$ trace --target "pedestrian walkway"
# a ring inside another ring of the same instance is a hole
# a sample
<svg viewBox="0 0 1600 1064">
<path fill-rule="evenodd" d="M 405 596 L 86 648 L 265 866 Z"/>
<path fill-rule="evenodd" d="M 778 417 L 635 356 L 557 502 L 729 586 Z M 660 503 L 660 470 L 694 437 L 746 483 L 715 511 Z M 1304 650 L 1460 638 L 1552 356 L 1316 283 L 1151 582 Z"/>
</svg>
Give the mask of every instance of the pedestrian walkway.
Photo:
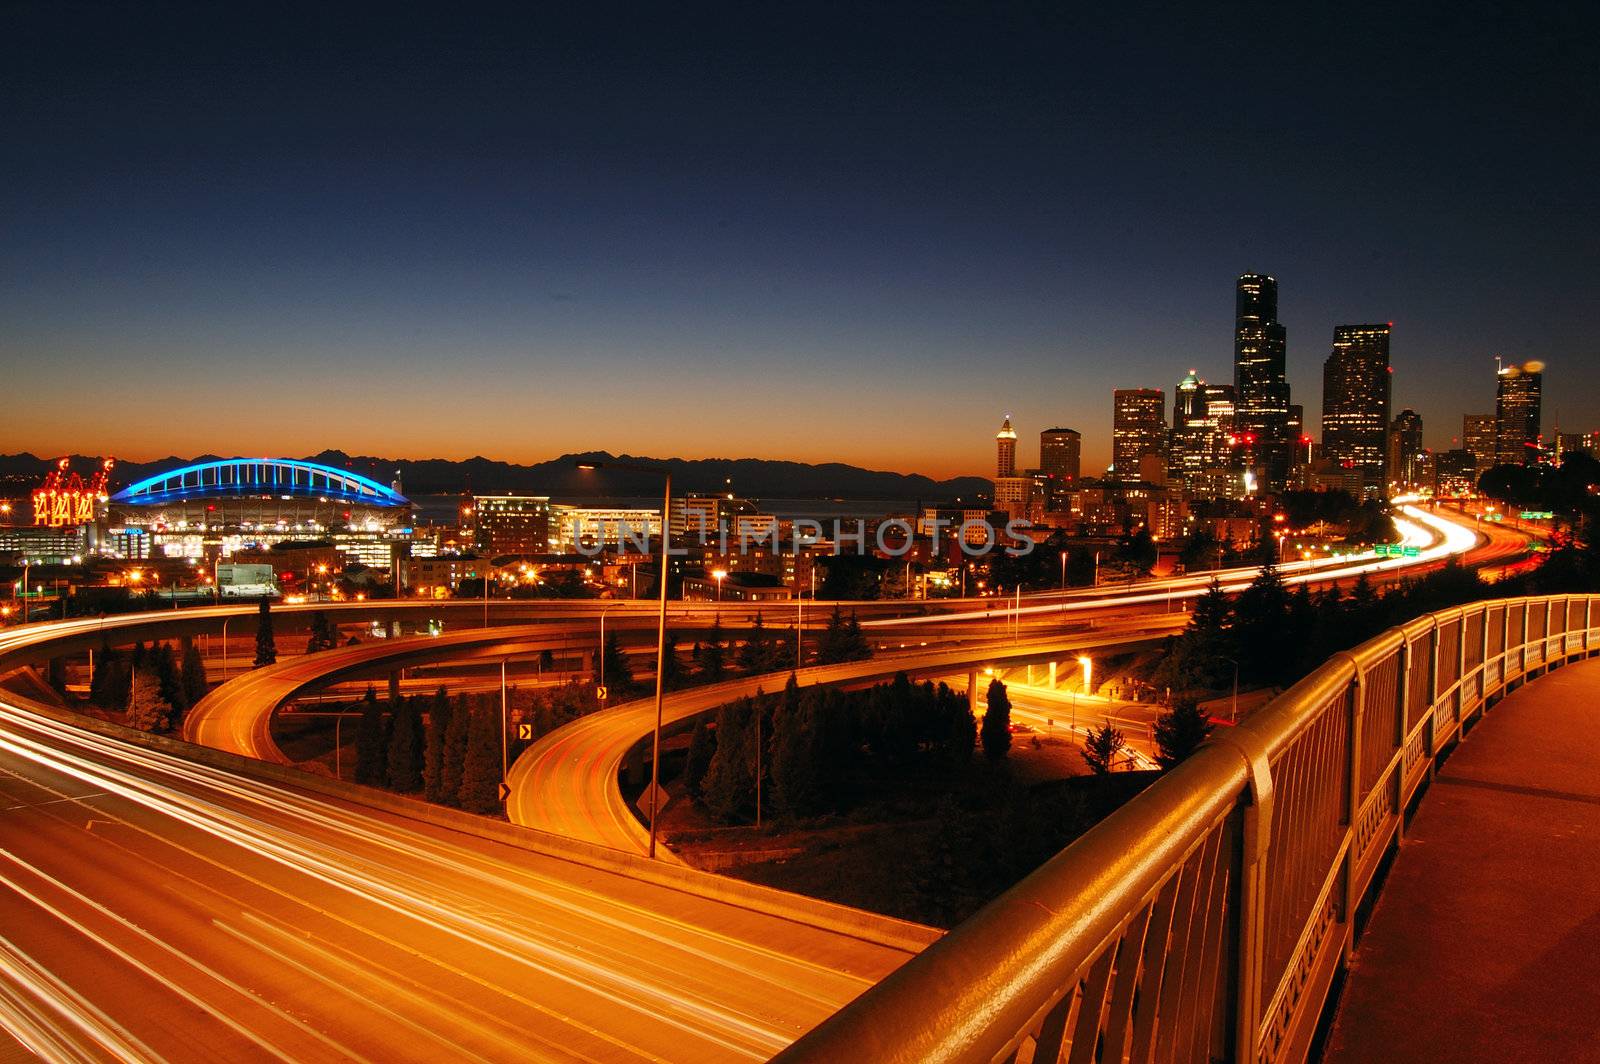
<svg viewBox="0 0 1600 1064">
<path fill-rule="evenodd" d="M 1426 793 L 1358 945 L 1324 1054 L 1326 1064 L 1375 1064 L 1379 1062 L 1600 1062 L 1600 659 L 1560 668 L 1507 696 L 1467 735 Z"/>
</svg>

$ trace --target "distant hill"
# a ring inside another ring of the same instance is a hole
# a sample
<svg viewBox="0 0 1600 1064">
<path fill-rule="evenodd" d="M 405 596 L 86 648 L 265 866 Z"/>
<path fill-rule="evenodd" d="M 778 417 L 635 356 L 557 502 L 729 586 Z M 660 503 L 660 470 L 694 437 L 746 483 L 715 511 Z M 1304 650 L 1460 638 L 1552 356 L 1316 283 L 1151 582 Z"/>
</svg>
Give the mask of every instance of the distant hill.
<svg viewBox="0 0 1600 1064">
<path fill-rule="evenodd" d="M 449 494 L 467 491 L 579 497 L 608 496 L 648 496 L 660 491 L 660 477 L 621 470 L 579 471 L 578 462 L 626 461 L 670 468 L 675 492 L 733 491 L 745 498 L 873 499 L 938 501 L 989 493 L 992 483 L 981 477 L 961 477 L 939 481 L 921 475 L 876 471 L 839 463 L 814 464 L 756 459 L 662 459 L 595 452 L 568 455 L 538 464 L 522 465 L 477 457 L 459 461 L 436 459 L 414 460 L 351 455 L 331 450 L 302 458 L 363 474 L 387 485 L 398 469 L 407 495 Z M 9 485 L 1 494 L 17 494 L 43 477 L 59 456 L 41 457 L 26 453 L 0 456 L 0 481 Z M 191 458 L 172 457 L 144 463 L 118 461 L 112 478 L 115 490 L 157 472 L 220 456 L 208 455 Z M 87 474 L 101 458 L 73 455 L 73 467 Z"/>
</svg>

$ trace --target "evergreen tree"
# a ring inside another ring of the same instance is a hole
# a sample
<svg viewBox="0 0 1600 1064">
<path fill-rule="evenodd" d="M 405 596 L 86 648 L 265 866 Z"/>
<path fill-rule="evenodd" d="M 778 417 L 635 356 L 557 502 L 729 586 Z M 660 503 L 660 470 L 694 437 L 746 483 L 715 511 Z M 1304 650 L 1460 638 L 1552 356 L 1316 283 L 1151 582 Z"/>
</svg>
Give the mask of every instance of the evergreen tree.
<svg viewBox="0 0 1600 1064">
<path fill-rule="evenodd" d="M 716 749 L 716 741 L 711 731 L 707 718 L 703 715 L 697 720 L 693 730 L 687 754 L 684 775 L 685 789 L 691 797 L 699 798 L 702 792 L 702 785 Z"/>
<path fill-rule="evenodd" d="M 180 671 L 180 683 L 188 706 L 192 707 L 205 697 L 209 689 L 209 683 L 204 660 L 191 637 L 183 637 Z"/>
<path fill-rule="evenodd" d="M 131 677 L 129 698 L 126 705 L 127 723 L 130 728 L 152 733 L 167 731 L 170 707 L 161 696 L 155 678 L 147 672 L 134 672 Z"/>
<path fill-rule="evenodd" d="M 834 664 L 844 661 L 843 648 L 844 619 L 840 607 L 835 605 L 829 617 L 826 627 L 817 642 L 817 664 L 822 665 Z"/>
<path fill-rule="evenodd" d="M 1169 769 L 1184 760 L 1198 748 L 1211 733 L 1213 726 L 1206 714 L 1200 710 L 1196 699 L 1185 697 L 1177 700 L 1171 709 L 1158 717 L 1154 727 L 1154 736 L 1158 747 L 1157 760 L 1164 769 Z"/>
<path fill-rule="evenodd" d="M 395 702 L 387 752 L 387 781 L 389 787 L 402 793 L 411 793 L 421 788 L 425 754 L 422 719 L 413 698 L 402 698 Z"/>
<path fill-rule="evenodd" d="M 157 643 L 152 646 L 151 659 L 159 695 L 171 709 L 170 721 L 176 727 L 189 705 L 183 691 L 177 660 L 171 645 L 166 643 Z"/>
<path fill-rule="evenodd" d="M 746 815 L 753 806 L 755 790 L 755 742 L 754 709 L 751 698 L 741 698 L 721 708 L 717 717 L 717 746 L 702 784 L 703 802 L 713 818 L 726 823 L 734 821 Z"/>
<path fill-rule="evenodd" d="M 707 632 L 705 639 L 696 645 L 696 666 L 707 682 L 715 683 L 723 679 L 726 672 L 726 654 L 725 639 L 719 616 Z"/>
<path fill-rule="evenodd" d="M 966 695 L 951 691 L 941 683 L 941 698 L 947 705 L 947 713 L 952 722 L 948 731 L 944 754 L 947 762 L 951 768 L 964 768 L 970 764 L 977 743 L 978 725 Z"/>
<path fill-rule="evenodd" d="M 683 686 L 687 678 L 683 662 L 678 654 L 674 634 L 668 633 L 665 656 L 663 660 L 662 682 L 663 690 L 668 691 L 675 690 Z"/>
<path fill-rule="evenodd" d="M 987 690 L 987 706 L 982 724 L 981 734 L 984 753 L 992 762 L 1006 758 L 1011 745 L 1010 722 L 1010 703 L 1005 684 L 997 677 L 992 679 Z"/>
<path fill-rule="evenodd" d="M 856 614 L 853 610 L 844 629 L 843 646 L 845 656 L 842 661 L 858 661 L 872 659 L 872 650 L 862 629 Z"/>
<path fill-rule="evenodd" d="M 486 700 L 476 700 L 470 715 L 466 756 L 463 768 L 459 798 L 461 807 L 469 812 L 492 814 L 500 811 L 499 787 L 501 780 L 501 737 L 498 707 L 491 707 Z"/>
<path fill-rule="evenodd" d="M 739 668 L 747 675 L 757 675 L 772 671 L 779 666 L 774 665 L 773 642 L 771 636 L 766 628 L 761 614 L 757 613 L 745 641 L 738 653 Z"/>
<path fill-rule="evenodd" d="M 255 636 L 256 650 L 254 661 L 254 667 L 268 666 L 276 663 L 276 651 L 269 600 L 263 597 L 259 602 L 258 622 Z"/>
<path fill-rule="evenodd" d="M 1115 765 L 1115 760 L 1126 744 L 1123 734 L 1108 722 L 1099 729 L 1091 731 L 1085 741 L 1081 756 L 1092 772 L 1097 775 L 1103 775 L 1112 771 Z"/>
<path fill-rule="evenodd" d="M 387 779 L 388 724 L 383 704 L 378 701 L 374 689 L 368 686 L 362 701 L 357 736 L 357 749 L 355 779 L 357 783 L 375 786 L 386 786 Z"/>
<path fill-rule="evenodd" d="M 307 654 L 333 649 L 339 645 L 339 637 L 337 627 L 331 623 L 323 611 L 313 612 L 310 622 L 310 632 L 307 645 Z"/>
<path fill-rule="evenodd" d="M 821 810 L 825 798 L 821 761 L 823 754 L 819 741 L 816 717 L 816 698 L 800 698 L 797 687 L 793 703 L 786 696 L 774 722 L 770 761 L 773 801 L 779 811 L 793 817 L 809 816 Z"/>
<path fill-rule="evenodd" d="M 1239 596 L 1234 606 L 1234 639 L 1241 672 L 1247 679 L 1258 682 L 1281 682 L 1291 670 L 1288 622 L 1289 598 L 1276 565 L 1266 563 L 1252 582 Z"/>
<path fill-rule="evenodd" d="M 471 720 L 470 704 L 466 696 L 458 696 L 453 702 L 450 716 L 445 729 L 443 751 L 440 768 L 440 801 L 449 805 L 458 805 L 469 739 Z"/>
<path fill-rule="evenodd" d="M 614 702 L 634 690 L 635 682 L 628 656 L 622 650 L 618 633 L 614 630 L 607 634 L 601 653 L 603 664 L 602 672 L 606 684 L 610 690 L 617 692 L 610 700 Z"/>
<path fill-rule="evenodd" d="M 113 709 L 126 704 L 126 695 L 118 697 L 118 675 L 125 670 L 121 655 L 104 640 L 96 653 L 90 686 L 90 699 L 93 704 L 105 709 Z"/>
<path fill-rule="evenodd" d="M 1232 679 L 1231 660 L 1237 657 L 1232 628 L 1233 608 L 1217 580 L 1213 578 L 1206 593 L 1197 600 L 1188 625 L 1183 633 L 1172 642 L 1155 675 L 1156 682 L 1179 691 L 1198 689 L 1216 689 Z"/>
<path fill-rule="evenodd" d="M 425 739 L 426 743 L 424 770 L 424 796 L 428 801 L 439 802 L 443 796 L 443 772 L 445 761 L 446 736 L 451 720 L 451 701 L 445 689 L 442 685 L 436 692 L 428 716 Z"/>
<path fill-rule="evenodd" d="M 142 640 L 136 642 L 131 654 L 130 661 L 131 668 L 136 672 L 146 668 L 148 664 L 146 648 Z"/>
</svg>

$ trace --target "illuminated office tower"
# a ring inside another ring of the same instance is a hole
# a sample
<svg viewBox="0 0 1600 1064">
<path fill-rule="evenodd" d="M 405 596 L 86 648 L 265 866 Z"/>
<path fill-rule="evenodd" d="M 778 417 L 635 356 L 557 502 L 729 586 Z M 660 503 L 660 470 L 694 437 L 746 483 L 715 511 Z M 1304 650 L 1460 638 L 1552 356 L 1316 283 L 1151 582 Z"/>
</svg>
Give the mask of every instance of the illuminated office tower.
<svg viewBox="0 0 1600 1064">
<path fill-rule="evenodd" d="M 1323 455 L 1338 467 L 1359 472 L 1363 495 L 1375 497 L 1383 493 L 1387 454 L 1386 437 L 1390 422 L 1391 381 L 1389 324 L 1336 325 L 1332 352 L 1325 362 L 1322 419 Z"/>
<path fill-rule="evenodd" d="M 1502 366 L 1497 375 L 1496 430 L 1496 456 L 1498 464 L 1530 464 L 1538 460 L 1540 434 L 1543 362 L 1529 361 L 1520 366 Z"/>
<path fill-rule="evenodd" d="M 1265 470 L 1267 487 L 1280 487 L 1286 480 L 1292 441 L 1289 430 L 1290 390 L 1286 378 L 1286 329 L 1277 321 L 1278 283 L 1270 276 L 1247 273 L 1238 279 L 1236 293 L 1235 359 L 1236 428 L 1250 455 L 1249 464 Z"/>
<path fill-rule="evenodd" d="M 1006 415 L 1000 430 L 996 435 L 997 449 L 997 478 L 1014 478 L 1016 470 L 1015 456 L 1017 435 L 1013 429 L 1008 415 Z"/>
<path fill-rule="evenodd" d="M 1492 414 L 1466 414 L 1463 418 L 1462 447 L 1473 456 L 1476 474 L 1480 475 L 1496 464 L 1496 417 Z"/>
<path fill-rule="evenodd" d="M 1113 452 L 1113 472 L 1120 480 L 1139 480 L 1141 459 L 1150 454 L 1166 459 L 1166 442 L 1165 393 L 1158 389 L 1116 389 L 1114 393 Z"/>
</svg>

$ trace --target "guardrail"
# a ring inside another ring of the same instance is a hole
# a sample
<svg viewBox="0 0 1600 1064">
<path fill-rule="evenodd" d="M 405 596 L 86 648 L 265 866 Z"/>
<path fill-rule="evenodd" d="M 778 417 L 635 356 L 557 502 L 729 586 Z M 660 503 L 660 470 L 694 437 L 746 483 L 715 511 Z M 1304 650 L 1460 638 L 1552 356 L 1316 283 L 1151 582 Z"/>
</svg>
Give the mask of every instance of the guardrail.
<svg viewBox="0 0 1600 1064">
<path fill-rule="evenodd" d="M 1298 1061 L 1306 1058 L 1335 974 L 1350 956 L 1356 913 L 1371 892 L 1382 857 L 1403 837 L 1405 817 L 1444 753 L 1496 698 L 1522 681 L 1600 648 L 1600 596 L 1555 596 L 1483 602 L 1426 615 L 1337 655 L 1238 727 L 1227 730 L 1056 857 L 774 1059 L 787 1062 L 1196 1061 Z"/>
</svg>

